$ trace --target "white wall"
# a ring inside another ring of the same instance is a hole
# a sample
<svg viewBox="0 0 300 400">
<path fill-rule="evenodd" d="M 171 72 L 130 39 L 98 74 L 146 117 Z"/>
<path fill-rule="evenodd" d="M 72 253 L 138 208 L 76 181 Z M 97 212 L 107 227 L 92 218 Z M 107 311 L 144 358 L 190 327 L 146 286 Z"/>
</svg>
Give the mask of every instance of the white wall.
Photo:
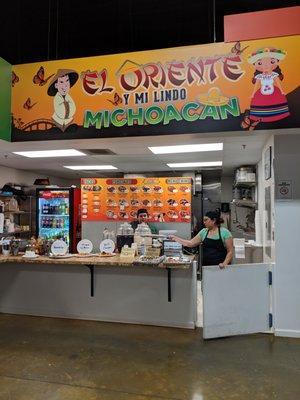
<svg viewBox="0 0 300 400">
<path fill-rule="evenodd" d="M 3 186 L 3 185 L 9 182 L 20 184 L 27 186 L 32 186 L 36 178 L 46 178 L 46 176 L 42 175 L 37 172 L 23 170 L 5 167 L 0 165 L 0 190 Z M 72 179 L 72 180 L 57 177 L 49 176 L 50 183 L 54 185 L 65 186 L 69 186 L 73 184 L 79 185 L 80 183 L 79 179 L 77 180 Z"/>
<path fill-rule="evenodd" d="M 300 337 L 300 259 L 299 255 L 300 249 L 300 133 L 296 135 L 283 134 L 279 136 L 275 136 L 275 183 L 281 180 L 291 180 L 293 187 L 293 199 L 289 201 L 285 201 L 275 200 L 275 223 L 276 261 L 274 282 L 275 328 L 275 334 L 281 336 L 289 336 Z"/>
<path fill-rule="evenodd" d="M 257 168 L 258 194 L 257 193 L 258 208 L 261 224 L 262 235 L 263 253 L 263 261 L 267 263 L 275 261 L 275 242 L 274 238 L 275 234 L 275 217 L 274 194 L 275 187 L 274 170 L 274 137 L 273 135 L 268 138 L 262 150 L 262 157 L 260 162 L 258 163 Z M 271 178 L 267 180 L 265 178 L 265 152 L 270 146 L 272 149 L 272 161 Z M 265 210 L 265 189 L 270 186 L 271 194 L 271 219 L 272 220 L 268 221 L 268 216 Z M 272 230 L 271 239 L 271 243 L 267 239 L 267 234 L 268 224 L 270 224 Z M 271 246 L 271 257 L 267 254 L 266 250 L 267 246 Z"/>
</svg>

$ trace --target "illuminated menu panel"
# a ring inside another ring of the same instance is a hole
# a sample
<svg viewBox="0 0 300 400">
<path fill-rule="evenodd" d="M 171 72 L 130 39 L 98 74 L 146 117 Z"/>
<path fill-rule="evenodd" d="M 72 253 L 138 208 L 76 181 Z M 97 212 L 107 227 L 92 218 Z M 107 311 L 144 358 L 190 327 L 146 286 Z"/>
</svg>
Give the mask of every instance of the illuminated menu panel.
<svg viewBox="0 0 300 400">
<path fill-rule="evenodd" d="M 178 178 L 161 178 L 111 179 L 85 178 L 81 179 L 81 187 L 82 221 L 126 221 L 130 222 L 136 218 L 137 212 L 140 208 L 147 209 L 150 222 L 190 222 L 191 218 L 191 178 L 180 177 Z"/>
</svg>

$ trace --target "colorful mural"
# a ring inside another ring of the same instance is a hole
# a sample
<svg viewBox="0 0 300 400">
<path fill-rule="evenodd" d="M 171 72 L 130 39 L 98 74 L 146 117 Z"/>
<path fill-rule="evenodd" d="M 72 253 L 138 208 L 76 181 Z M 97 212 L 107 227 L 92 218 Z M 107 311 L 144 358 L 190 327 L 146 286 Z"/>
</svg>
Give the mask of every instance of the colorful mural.
<svg viewBox="0 0 300 400">
<path fill-rule="evenodd" d="M 300 101 L 299 82 L 300 59 L 297 53 L 300 43 L 300 36 L 292 36 L 233 43 L 219 43 L 113 55 L 18 65 L 13 66 L 12 83 L 12 140 L 16 141 L 133 136 L 205 132 L 292 128 L 300 126 L 299 105 Z"/>
</svg>

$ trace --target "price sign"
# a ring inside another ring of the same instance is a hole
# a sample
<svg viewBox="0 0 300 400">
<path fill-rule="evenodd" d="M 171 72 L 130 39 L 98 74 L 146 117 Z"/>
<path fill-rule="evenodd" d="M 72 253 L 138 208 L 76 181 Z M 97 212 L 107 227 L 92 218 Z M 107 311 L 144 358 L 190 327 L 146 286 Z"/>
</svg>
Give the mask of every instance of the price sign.
<svg viewBox="0 0 300 400">
<path fill-rule="evenodd" d="M 114 252 L 115 248 L 115 243 L 110 239 L 106 239 L 102 241 L 101 240 L 100 247 L 100 251 L 101 253 L 105 253 L 110 254 Z"/>
<path fill-rule="evenodd" d="M 84 239 L 80 241 L 79 242 L 77 245 L 77 250 L 79 254 L 89 254 L 91 253 L 93 249 L 93 245 L 91 241 L 87 239 Z"/>
<path fill-rule="evenodd" d="M 68 251 L 68 245 L 62 240 L 55 240 L 51 246 L 51 251 L 53 255 L 66 255 Z"/>
</svg>

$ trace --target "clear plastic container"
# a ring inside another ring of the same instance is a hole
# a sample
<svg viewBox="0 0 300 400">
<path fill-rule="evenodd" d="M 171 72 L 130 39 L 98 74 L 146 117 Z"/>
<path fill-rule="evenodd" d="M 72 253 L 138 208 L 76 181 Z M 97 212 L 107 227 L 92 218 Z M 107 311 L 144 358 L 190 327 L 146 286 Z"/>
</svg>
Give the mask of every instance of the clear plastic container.
<svg viewBox="0 0 300 400">
<path fill-rule="evenodd" d="M 122 247 L 126 246 L 125 245 L 129 246 L 133 243 L 134 233 L 133 229 L 129 223 L 125 222 L 126 223 L 121 224 L 118 229 L 117 232 L 117 240 L 116 240 L 118 252 L 121 252 Z"/>
<path fill-rule="evenodd" d="M 127 235 L 133 235 L 134 233 L 134 231 L 132 227 L 129 223 L 125 222 L 123 225 L 124 234 Z"/>
<path fill-rule="evenodd" d="M 141 255 L 145 255 L 146 253 L 146 247 L 145 240 L 146 239 L 142 238 L 139 249 L 139 254 Z"/>
<path fill-rule="evenodd" d="M 151 246 L 152 244 L 152 240 L 150 227 L 145 223 L 143 222 L 140 224 L 139 224 L 135 231 L 134 236 L 134 242 L 138 244 L 138 246 L 139 248 L 142 242 L 143 240 L 146 246 Z"/>
<path fill-rule="evenodd" d="M 123 235 L 124 229 L 124 224 L 120 224 L 120 226 L 119 226 L 117 231 L 117 235 Z"/>
<path fill-rule="evenodd" d="M 102 240 L 108 239 L 109 237 L 109 232 L 107 228 L 104 228 L 102 238 Z"/>
<path fill-rule="evenodd" d="M 140 223 L 137 227 L 135 231 L 135 234 L 140 236 L 151 235 L 151 231 L 149 226 L 145 223 L 144 222 Z"/>
<path fill-rule="evenodd" d="M 116 242 L 116 235 L 114 231 L 109 231 L 108 234 L 108 239 L 111 239 L 115 244 Z"/>
</svg>

